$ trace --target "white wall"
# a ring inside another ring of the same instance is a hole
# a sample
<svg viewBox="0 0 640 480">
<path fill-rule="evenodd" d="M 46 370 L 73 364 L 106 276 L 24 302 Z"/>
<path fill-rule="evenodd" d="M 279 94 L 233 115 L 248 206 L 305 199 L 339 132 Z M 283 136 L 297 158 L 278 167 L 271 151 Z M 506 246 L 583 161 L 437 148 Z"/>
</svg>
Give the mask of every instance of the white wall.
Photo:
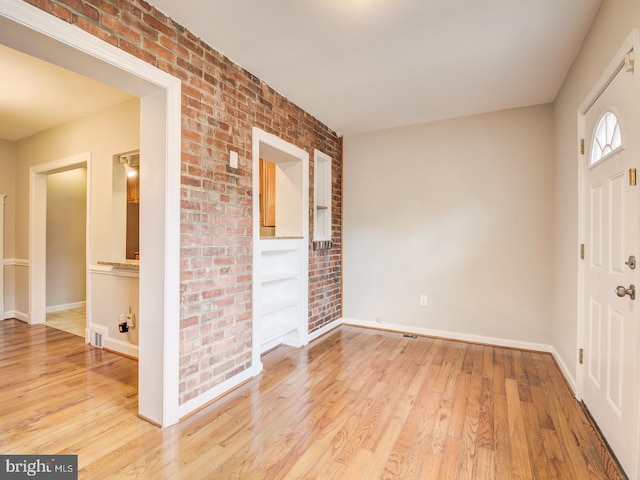
<svg viewBox="0 0 640 480">
<path fill-rule="evenodd" d="M 14 229 L 13 226 L 15 222 L 15 188 L 14 184 L 15 174 L 15 166 L 17 154 L 17 147 L 15 142 L 0 139 L 0 192 L 7 195 L 5 210 L 5 231 L 4 240 L 5 258 L 14 258 L 15 243 L 13 233 Z"/>
<path fill-rule="evenodd" d="M 7 194 L 4 215 L 4 257 L 5 261 L 4 272 L 4 279 L 3 292 L 0 292 L 4 299 L 4 308 L 7 318 L 14 317 L 15 301 L 15 270 L 23 267 L 15 264 L 15 240 L 14 236 L 15 224 L 15 207 L 16 203 L 14 182 L 15 176 L 15 168 L 17 153 L 17 147 L 15 142 L 0 139 L 0 194 Z M 0 321 L 4 319 L 0 317 Z"/>
<path fill-rule="evenodd" d="M 90 264 L 110 257 L 112 166 L 112 155 L 137 149 L 140 141 L 139 120 L 139 101 L 135 99 L 99 113 L 41 133 L 27 139 L 18 142 L 18 163 L 16 171 L 16 194 L 21 201 L 17 206 L 16 215 L 16 243 L 17 255 L 21 258 L 28 258 L 28 208 L 29 170 L 31 166 L 49 162 L 86 152 L 92 152 L 94 164 L 93 181 L 90 186 L 95 203 L 92 207 L 92 216 L 91 235 L 93 243 L 90 250 Z"/>
<path fill-rule="evenodd" d="M 577 114 L 578 108 L 634 27 L 640 25 L 640 2 L 636 0 L 604 0 L 581 50 L 567 76 L 554 104 L 555 122 L 556 187 L 554 255 L 556 259 L 554 277 L 555 293 L 553 311 L 552 342 L 569 375 L 575 378 L 577 365 L 577 321 L 578 293 L 577 281 L 579 237 L 578 232 L 578 187 Z"/>
<path fill-rule="evenodd" d="M 86 298 L 86 230 L 87 168 L 77 168 L 72 170 L 47 175 L 46 276 L 46 303 L 46 307 L 63 308 L 67 305 L 85 302 Z"/>
<path fill-rule="evenodd" d="M 497 340 L 505 344 L 540 344 L 547 347 L 551 342 L 552 254 L 554 189 L 552 107 L 547 105 L 498 112 L 346 137 L 344 146 L 344 317 L 367 323 L 383 317 L 383 327 L 435 333 L 461 338 Z M 419 306 L 420 294 L 428 295 L 428 307 Z"/>
</svg>

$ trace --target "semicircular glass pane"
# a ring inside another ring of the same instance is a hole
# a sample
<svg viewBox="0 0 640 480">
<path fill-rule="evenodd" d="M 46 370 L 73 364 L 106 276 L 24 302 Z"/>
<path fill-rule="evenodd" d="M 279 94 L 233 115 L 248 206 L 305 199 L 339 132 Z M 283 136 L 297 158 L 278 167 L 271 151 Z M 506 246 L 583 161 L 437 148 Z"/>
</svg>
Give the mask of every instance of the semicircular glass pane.
<svg viewBox="0 0 640 480">
<path fill-rule="evenodd" d="M 593 165 L 604 158 L 622 145 L 622 141 L 618 119 L 613 112 L 608 111 L 601 116 L 594 131 L 590 159 L 589 164 Z"/>
</svg>

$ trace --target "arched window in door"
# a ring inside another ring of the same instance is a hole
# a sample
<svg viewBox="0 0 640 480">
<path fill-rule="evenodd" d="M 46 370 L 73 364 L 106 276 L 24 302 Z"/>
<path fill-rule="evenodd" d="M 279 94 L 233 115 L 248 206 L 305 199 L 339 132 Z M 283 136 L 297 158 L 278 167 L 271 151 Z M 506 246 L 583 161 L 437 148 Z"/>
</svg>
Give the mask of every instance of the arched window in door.
<svg viewBox="0 0 640 480">
<path fill-rule="evenodd" d="M 591 166 L 602 160 L 622 147 L 622 140 L 620 131 L 620 127 L 617 116 L 612 111 L 606 111 L 599 119 L 594 131 L 591 147 L 591 152 L 589 164 Z"/>
</svg>

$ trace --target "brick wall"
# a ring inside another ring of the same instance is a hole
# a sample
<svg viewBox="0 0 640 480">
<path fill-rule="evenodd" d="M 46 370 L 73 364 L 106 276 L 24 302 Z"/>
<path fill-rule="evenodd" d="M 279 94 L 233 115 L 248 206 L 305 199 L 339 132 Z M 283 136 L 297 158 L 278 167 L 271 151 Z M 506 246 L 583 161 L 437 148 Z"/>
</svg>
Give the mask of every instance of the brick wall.
<svg viewBox="0 0 640 480">
<path fill-rule="evenodd" d="M 280 95 L 253 75 L 232 62 L 183 27 L 177 24 L 146 2 L 133 0 L 24 0 L 179 78 L 182 82 L 181 251 L 180 403 L 184 403 L 249 367 L 251 360 L 252 276 L 252 208 L 251 127 L 256 126 L 308 151 L 310 156 L 310 171 L 313 172 L 313 149 L 317 148 L 333 158 L 333 247 L 329 250 L 314 251 L 310 245 L 310 287 L 309 326 L 311 331 L 341 316 L 341 213 L 342 145 L 337 134 Z M 233 169 L 227 165 L 230 149 L 239 153 L 239 169 Z M 313 198 L 313 176 L 311 172 L 309 198 Z"/>
</svg>

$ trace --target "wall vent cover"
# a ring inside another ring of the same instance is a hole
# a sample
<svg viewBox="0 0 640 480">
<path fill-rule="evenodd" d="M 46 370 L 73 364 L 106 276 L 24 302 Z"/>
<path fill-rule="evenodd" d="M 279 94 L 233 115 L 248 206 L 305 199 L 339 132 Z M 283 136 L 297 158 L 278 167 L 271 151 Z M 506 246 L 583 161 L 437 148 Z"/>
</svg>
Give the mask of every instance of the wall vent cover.
<svg viewBox="0 0 640 480">
<path fill-rule="evenodd" d="M 103 347 L 103 335 L 101 332 L 93 331 L 92 334 L 92 345 L 96 347 L 101 348 Z"/>
</svg>

